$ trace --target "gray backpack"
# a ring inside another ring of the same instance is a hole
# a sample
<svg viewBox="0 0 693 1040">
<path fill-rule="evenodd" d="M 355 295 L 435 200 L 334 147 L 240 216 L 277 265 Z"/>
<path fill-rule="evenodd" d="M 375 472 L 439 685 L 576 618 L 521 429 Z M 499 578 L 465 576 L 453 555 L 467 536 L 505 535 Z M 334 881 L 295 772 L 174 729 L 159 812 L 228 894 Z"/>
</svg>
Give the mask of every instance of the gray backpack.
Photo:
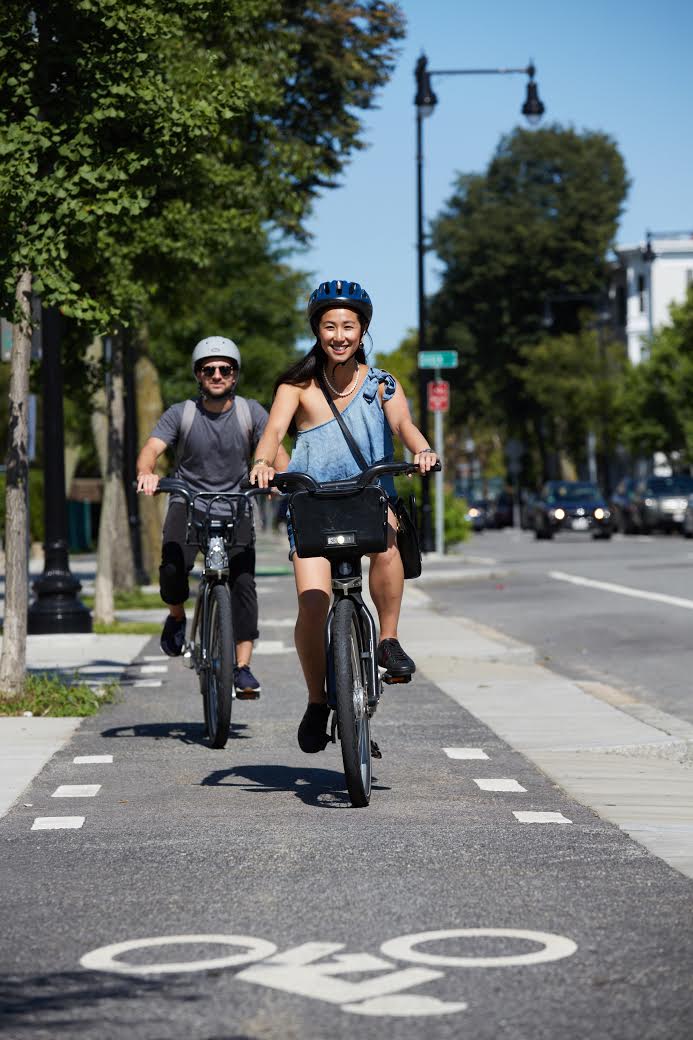
<svg viewBox="0 0 693 1040">
<path fill-rule="evenodd" d="M 175 458 L 175 469 L 177 470 L 185 450 L 188 438 L 197 410 L 197 402 L 191 398 L 185 401 L 178 437 Z M 253 424 L 249 406 L 247 400 L 237 394 L 234 398 L 234 405 L 238 421 L 247 443 L 246 455 L 249 461 L 253 446 L 252 442 Z"/>
</svg>

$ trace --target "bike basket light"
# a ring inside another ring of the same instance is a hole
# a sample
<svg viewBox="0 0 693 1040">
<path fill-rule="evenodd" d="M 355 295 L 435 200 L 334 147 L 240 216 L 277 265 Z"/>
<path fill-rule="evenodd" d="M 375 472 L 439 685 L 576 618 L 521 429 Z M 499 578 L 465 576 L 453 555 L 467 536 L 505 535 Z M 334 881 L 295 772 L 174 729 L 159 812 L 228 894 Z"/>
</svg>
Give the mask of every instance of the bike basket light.
<svg viewBox="0 0 693 1040">
<path fill-rule="evenodd" d="M 227 555 L 222 536 L 212 536 L 209 541 L 205 562 L 208 569 L 219 570 L 225 569 L 228 565 Z"/>
<path fill-rule="evenodd" d="M 344 533 L 328 535 L 326 541 L 327 546 L 333 546 L 354 545 L 356 541 L 356 537 L 354 532 Z"/>
</svg>

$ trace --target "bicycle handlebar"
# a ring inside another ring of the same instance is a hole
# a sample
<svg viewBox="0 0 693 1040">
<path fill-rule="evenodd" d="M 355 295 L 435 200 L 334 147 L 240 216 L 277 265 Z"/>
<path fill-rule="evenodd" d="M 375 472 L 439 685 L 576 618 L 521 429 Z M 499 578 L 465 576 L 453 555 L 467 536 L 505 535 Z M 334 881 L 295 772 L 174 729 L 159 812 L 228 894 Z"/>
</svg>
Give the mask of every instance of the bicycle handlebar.
<svg viewBox="0 0 693 1040">
<path fill-rule="evenodd" d="M 256 495 L 265 493 L 265 489 L 261 489 L 254 487 L 244 488 L 237 491 L 219 491 L 215 492 L 195 491 L 179 478 L 161 477 L 154 493 L 181 493 L 190 507 L 196 499 L 213 498 L 217 500 L 243 499 L 247 500 Z"/>
<path fill-rule="evenodd" d="M 412 475 L 420 472 L 419 466 L 412 463 L 398 463 L 378 462 L 369 467 L 359 475 L 345 480 L 320 483 L 307 474 L 295 471 L 275 474 L 269 486 L 287 494 L 300 489 L 304 489 L 317 494 L 344 491 L 345 493 L 363 488 L 383 475 L 389 474 L 393 475 L 402 474 Z M 425 475 L 442 470 L 438 460 L 433 467 Z"/>
</svg>

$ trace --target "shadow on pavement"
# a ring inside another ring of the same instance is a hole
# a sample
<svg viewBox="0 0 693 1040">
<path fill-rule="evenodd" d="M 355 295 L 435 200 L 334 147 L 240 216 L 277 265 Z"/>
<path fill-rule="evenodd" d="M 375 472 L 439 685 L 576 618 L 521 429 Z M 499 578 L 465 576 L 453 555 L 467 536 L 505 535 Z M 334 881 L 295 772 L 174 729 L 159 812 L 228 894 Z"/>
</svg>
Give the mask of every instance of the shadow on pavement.
<svg viewBox="0 0 693 1040">
<path fill-rule="evenodd" d="M 218 770 L 211 773 L 201 782 L 200 786 L 226 786 L 240 789 L 253 793 L 270 793 L 285 792 L 290 793 L 308 805 L 328 809 L 351 807 L 343 773 L 329 769 L 301 768 L 278 765 L 259 765 L 238 766 L 227 770 Z M 384 786 L 377 786 L 373 777 L 373 790 L 390 790 Z"/>
<path fill-rule="evenodd" d="M 101 736 L 107 738 L 144 738 L 152 740 L 172 739 L 187 744 L 195 744 L 207 746 L 205 723 L 199 722 L 170 722 L 168 723 L 144 723 L 113 727 L 102 731 Z M 241 731 L 247 729 L 247 724 L 231 724 L 231 730 L 230 739 L 248 739 L 247 735 Z"/>
</svg>

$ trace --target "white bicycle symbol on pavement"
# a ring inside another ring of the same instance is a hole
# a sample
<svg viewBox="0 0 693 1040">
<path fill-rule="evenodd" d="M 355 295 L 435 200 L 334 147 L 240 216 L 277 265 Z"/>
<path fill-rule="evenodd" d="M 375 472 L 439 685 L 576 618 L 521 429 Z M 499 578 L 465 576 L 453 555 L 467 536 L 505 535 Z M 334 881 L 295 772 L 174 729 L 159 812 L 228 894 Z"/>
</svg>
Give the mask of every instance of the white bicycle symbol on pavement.
<svg viewBox="0 0 693 1040">
<path fill-rule="evenodd" d="M 225 934 L 163 936 L 130 940 L 102 947 L 84 954 L 79 963 L 86 969 L 137 976 L 243 968 L 235 977 L 243 981 L 338 1005 L 343 1012 L 374 1016 L 418 1016 L 452 1014 L 466 1009 L 467 1003 L 443 1001 L 433 996 L 411 991 L 416 987 L 443 977 L 445 973 L 440 968 L 481 968 L 536 965 L 563 959 L 575 953 L 577 946 L 573 940 L 557 934 L 524 930 L 485 928 L 465 928 L 423 932 L 393 938 L 382 943 L 379 956 L 366 953 L 341 953 L 344 943 L 308 942 L 278 953 L 275 943 L 243 935 Z M 210 945 L 235 947 L 234 951 L 218 957 L 182 962 L 162 961 L 158 963 L 136 964 L 118 958 L 131 952 L 173 945 Z M 438 954 L 419 949 L 425 944 L 476 939 L 513 940 L 540 947 L 523 952 L 484 956 Z M 368 979 L 353 982 L 343 977 L 352 973 L 371 974 Z M 396 961 L 427 966 L 398 968 Z"/>
</svg>

